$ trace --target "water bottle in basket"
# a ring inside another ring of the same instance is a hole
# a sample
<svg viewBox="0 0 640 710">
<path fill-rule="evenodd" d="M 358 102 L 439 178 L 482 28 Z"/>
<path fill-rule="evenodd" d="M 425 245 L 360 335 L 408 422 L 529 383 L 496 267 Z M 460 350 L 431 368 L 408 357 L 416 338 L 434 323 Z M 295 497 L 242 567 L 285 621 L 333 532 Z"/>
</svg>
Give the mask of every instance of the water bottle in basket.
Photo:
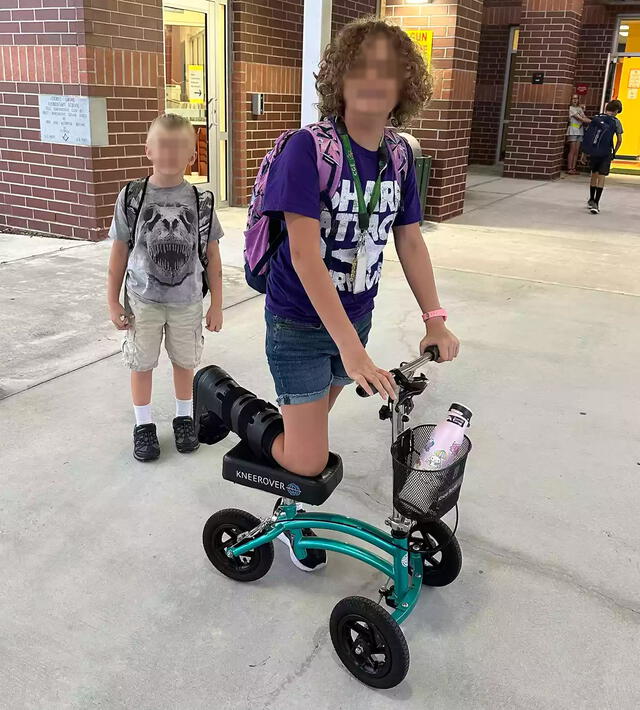
<svg viewBox="0 0 640 710">
<path fill-rule="evenodd" d="M 470 410 L 459 404 L 453 403 L 450 407 L 446 420 L 437 425 L 433 430 L 429 439 L 419 458 L 418 468 L 429 471 L 444 469 L 449 463 L 455 459 L 463 444 L 466 428 L 469 427 L 472 414 Z"/>
<path fill-rule="evenodd" d="M 471 444 L 465 433 L 469 426 L 472 414 L 468 408 L 452 403 L 446 420 L 438 425 L 421 425 L 404 431 L 393 444 L 391 450 L 394 469 L 394 505 L 403 515 L 412 518 L 428 515 L 442 516 L 456 505 L 460 492 L 465 465 Z"/>
</svg>

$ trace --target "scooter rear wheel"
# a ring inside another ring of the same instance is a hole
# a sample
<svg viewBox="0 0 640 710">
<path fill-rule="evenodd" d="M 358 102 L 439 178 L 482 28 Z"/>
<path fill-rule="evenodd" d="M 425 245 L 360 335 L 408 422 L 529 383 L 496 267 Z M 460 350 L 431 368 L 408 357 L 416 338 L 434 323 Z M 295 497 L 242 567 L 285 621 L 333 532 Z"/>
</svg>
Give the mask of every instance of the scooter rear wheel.
<svg viewBox="0 0 640 710">
<path fill-rule="evenodd" d="M 401 629 L 388 612 L 368 598 L 353 596 L 342 600 L 335 606 L 330 619 L 330 632 L 334 647 L 340 659 L 353 676 L 370 687 L 381 688 L 392 688 L 402 682 L 408 671 L 410 660 L 408 645 Z"/>
<path fill-rule="evenodd" d="M 253 529 L 260 523 L 259 519 L 247 512 L 237 509 L 224 509 L 213 514 L 205 524 L 203 532 L 203 544 L 206 555 L 215 568 L 228 577 L 237 581 L 247 582 L 259 579 L 269 571 L 274 559 L 274 550 L 272 542 L 267 543 L 238 557 L 229 557 L 226 553 L 226 549 L 235 544 L 239 535 Z"/>
</svg>

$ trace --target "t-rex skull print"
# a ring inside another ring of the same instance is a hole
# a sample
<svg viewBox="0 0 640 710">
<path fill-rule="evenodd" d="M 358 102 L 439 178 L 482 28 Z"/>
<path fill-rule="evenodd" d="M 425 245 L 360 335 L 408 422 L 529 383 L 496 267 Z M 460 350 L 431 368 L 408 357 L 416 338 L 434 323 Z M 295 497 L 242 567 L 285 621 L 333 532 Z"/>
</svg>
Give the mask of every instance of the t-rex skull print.
<svg viewBox="0 0 640 710">
<path fill-rule="evenodd" d="M 149 258 L 149 275 L 164 286 L 178 286 L 193 272 L 194 264 L 193 254 L 197 244 L 197 216 L 194 210 L 182 204 L 152 204 L 144 207 L 140 216 L 141 230 L 141 239 L 144 240 Z"/>
</svg>

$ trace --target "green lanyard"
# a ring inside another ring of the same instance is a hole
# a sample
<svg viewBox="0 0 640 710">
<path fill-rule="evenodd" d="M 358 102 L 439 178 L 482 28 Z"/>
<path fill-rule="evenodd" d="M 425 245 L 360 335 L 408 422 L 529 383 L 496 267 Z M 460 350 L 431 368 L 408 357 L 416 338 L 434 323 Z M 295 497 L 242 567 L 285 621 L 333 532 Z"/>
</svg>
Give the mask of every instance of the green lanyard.
<svg viewBox="0 0 640 710">
<path fill-rule="evenodd" d="M 388 155 L 383 137 L 378 150 L 378 163 L 379 171 L 370 196 L 369 203 L 365 204 L 364 194 L 355 162 L 350 138 L 344 124 L 338 123 L 338 133 L 342 142 L 346 159 L 352 175 L 358 202 L 358 217 L 359 237 L 356 255 L 352 264 L 351 275 L 352 281 L 355 277 L 358 254 L 364 245 L 370 222 L 370 218 L 378 204 L 380 197 L 382 176 L 388 164 Z"/>
</svg>

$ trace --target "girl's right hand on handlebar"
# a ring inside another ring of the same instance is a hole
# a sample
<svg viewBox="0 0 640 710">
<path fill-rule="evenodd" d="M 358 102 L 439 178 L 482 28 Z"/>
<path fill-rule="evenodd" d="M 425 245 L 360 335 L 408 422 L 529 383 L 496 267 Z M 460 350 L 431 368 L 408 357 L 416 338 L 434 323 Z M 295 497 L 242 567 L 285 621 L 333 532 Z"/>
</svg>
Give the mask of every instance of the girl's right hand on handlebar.
<svg viewBox="0 0 640 710">
<path fill-rule="evenodd" d="M 375 394 L 372 385 L 384 401 L 389 397 L 395 400 L 395 382 L 392 375 L 387 371 L 377 367 L 373 362 L 362 345 L 358 348 L 346 349 L 340 353 L 347 374 L 370 395 Z"/>
</svg>

